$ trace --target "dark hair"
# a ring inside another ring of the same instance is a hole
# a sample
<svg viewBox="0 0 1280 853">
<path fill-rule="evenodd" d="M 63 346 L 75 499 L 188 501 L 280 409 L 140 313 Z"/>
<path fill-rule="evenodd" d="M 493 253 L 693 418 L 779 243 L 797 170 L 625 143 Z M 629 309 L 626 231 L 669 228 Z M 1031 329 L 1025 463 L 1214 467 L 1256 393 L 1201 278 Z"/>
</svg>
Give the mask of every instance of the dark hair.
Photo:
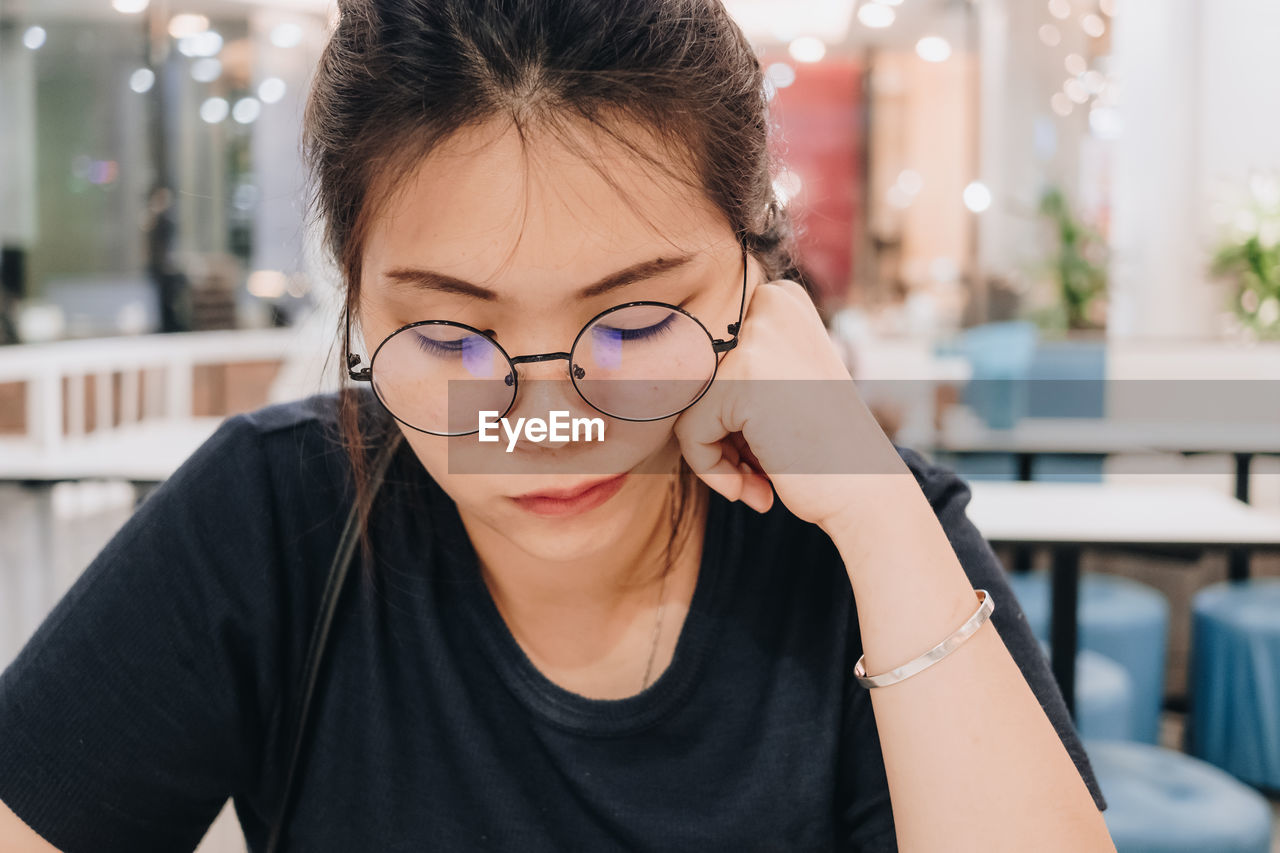
<svg viewBox="0 0 1280 853">
<path fill-rule="evenodd" d="M 791 220 L 774 196 L 764 75 L 752 47 L 718 0 L 340 0 L 340 18 L 319 62 L 304 116 L 303 151 L 312 177 L 314 211 L 324 222 L 326 244 L 345 279 L 345 304 L 352 317 L 358 316 L 362 247 L 370 223 L 396 180 L 455 130 L 491 120 L 509 120 L 523 136 L 533 126 L 556 128 L 569 120 L 584 120 L 656 164 L 662 153 L 675 154 L 696 186 L 724 215 L 744 249 L 756 257 L 770 278 L 795 277 Z M 350 458 L 366 566 L 371 558 L 367 522 L 371 507 L 366 448 L 403 438 L 389 416 L 366 432 L 359 416 L 358 391 L 346 386 L 345 348 L 341 358 L 340 433 Z M 682 460 L 672 517 L 680 518 L 695 479 Z M 625 132 L 628 124 L 650 130 L 653 137 L 641 140 Z M 652 139 L 662 142 L 663 152 L 652 151 Z"/>
</svg>

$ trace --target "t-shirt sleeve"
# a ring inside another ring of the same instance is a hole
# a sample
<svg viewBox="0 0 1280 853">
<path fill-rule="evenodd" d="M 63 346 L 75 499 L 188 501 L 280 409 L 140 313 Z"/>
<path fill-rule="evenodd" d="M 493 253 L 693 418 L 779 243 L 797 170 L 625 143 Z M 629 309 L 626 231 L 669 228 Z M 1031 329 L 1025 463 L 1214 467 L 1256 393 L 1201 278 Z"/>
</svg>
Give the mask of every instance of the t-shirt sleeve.
<svg viewBox="0 0 1280 853">
<path fill-rule="evenodd" d="M 1099 810 L 1106 810 L 1106 802 L 1046 657 L 1013 593 L 1005 571 L 986 539 L 967 516 L 966 509 L 971 497 L 971 490 L 965 481 L 949 467 L 929 462 L 913 450 L 900 448 L 900 452 L 915 475 L 939 519 L 974 588 L 988 590 L 997 604 L 990 618 L 1077 767 Z"/>
<path fill-rule="evenodd" d="M 271 603 L 279 599 L 273 569 L 277 563 L 270 479 L 257 428 L 242 415 L 226 420 L 183 466 L 148 497 L 75 582 L 0 677 L 0 800 L 62 853 L 193 850 L 228 797 L 255 772 L 255 760 L 277 693 L 274 676 L 278 651 Z"/>
<path fill-rule="evenodd" d="M 914 450 L 899 447 L 899 451 L 930 502 L 974 588 L 987 590 L 997 604 L 990 618 L 1079 771 L 1100 811 L 1108 807 L 1048 662 L 1015 597 L 1003 569 L 992 548 L 965 513 L 972 493 L 965 481 L 950 468 L 930 462 Z M 847 691 L 843 742 L 862 746 L 843 750 L 841 774 L 841 814 L 846 831 L 847 849 L 861 851 L 896 850 L 886 777 L 868 691 L 850 676 Z M 876 743 L 876 749 L 866 750 L 865 743 Z"/>
</svg>

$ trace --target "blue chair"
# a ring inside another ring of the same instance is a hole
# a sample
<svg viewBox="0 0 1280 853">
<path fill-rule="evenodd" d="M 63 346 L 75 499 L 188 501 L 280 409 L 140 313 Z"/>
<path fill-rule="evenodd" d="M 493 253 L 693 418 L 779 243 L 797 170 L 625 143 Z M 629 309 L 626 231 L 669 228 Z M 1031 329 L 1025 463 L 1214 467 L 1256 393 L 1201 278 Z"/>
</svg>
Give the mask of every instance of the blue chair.
<svg viewBox="0 0 1280 853">
<path fill-rule="evenodd" d="M 1104 341 L 1042 341 L 1037 346 L 1027 372 L 1029 379 L 1027 416 L 1049 418 L 1101 418 L 1105 416 L 1106 402 L 1106 345 Z"/>
<path fill-rule="evenodd" d="M 964 390 L 963 401 L 992 428 L 1009 428 L 1027 412 L 1027 377 L 1038 339 L 1038 329 L 1032 322 L 1012 321 L 979 325 L 961 332 L 955 350 L 969 361 L 972 375 Z"/>
<path fill-rule="evenodd" d="M 1089 572 L 1082 574 L 1078 606 L 1080 647 L 1100 654 L 1122 666 L 1128 674 L 1133 688 L 1133 724 L 1130 730 L 1133 740 L 1153 744 L 1158 741 L 1160 713 L 1163 705 L 1164 681 L 1169 613 L 1168 603 L 1162 594 L 1149 586 L 1122 577 Z M 1007 577 L 1035 635 L 1043 641 L 1048 639 L 1050 617 L 1049 578 L 1045 571 L 1009 573 Z"/>
<path fill-rule="evenodd" d="M 1192 600 L 1192 640 L 1187 750 L 1241 779 L 1261 787 L 1280 790 L 1280 579 L 1268 578 L 1215 584 L 1199 591 Z"/>
<path fill-rule="evenodd" d="M 1271 853 L 1272 818 L 1266 798 L 1208 763 L 1174 750 L 1132 742 L 1085 739 L 1084 746 L 1108 806 L 1103 814 L 1118 853 Z"/>
<path fill-rule="evenodd" d="M 1027 418 L 1045 418 L 1096 419 L 1106 417 L 1106 345 L 1104 341 L 1069 340 L 1065 341 L 1043 341 L 1038 344 L 1028 371 Z M 1034 478 L 1040 480 L 1083 482 L 1102 482 L 1105 459 L 1104 455 L 1064 454 L 1042 454 L 1035 461 Z"/>
<path fill-rule="evenodd" d="M 1106 411 L 1106 345 L 1100 341 L 1039 341 L 1037 328 L 1031 323 L 1016 321 L 985 324 L 965 330 L 955 340 L 938 348 L 940 354 L 959 354 L 969 361 L 972 372 L 961 399 L 991 428 L 1011 428 L 1022 418 L 1102 418 Z M 1099 482 L 1103 477 L 1104 455 L 1040 454 L 1036 460 L 1034 477 L 1042 480 Z M 965 455 L 947 462 L 966 479 L 1016 479 L 1017 459 L 1010 453 L 994 453 Z"/>
<path fill-rule="evenodd" d="M 1035 353 L 1039 332 L 1034 324 L 1022 320 L 984 324 L 965 329 L 953 338 L 936 346 L 934 351 L 941 356 L 960 356 L 968 361 L 972 373 L 961 394 L 961 402 L 972 410 L 990 428 L 1009 428 L 1027 413 L 1027 376 Z M 1015 457 L 1006 453 L 965 454 L 957 457 L 942 453 L 940 458 L 964 478 L 971 480 L 1011 480 L 1016 478 L 1017 468 Z"/>
<path fill-rule="evenodd" d="M 1134 740 L 1134 693 L 1132 681 L 1124 667 L 1103 655 L 1084 649 L 1077 655 L 1075 704 L 1077 728 L 1081 736 L 1107 740 Z"/>
</svg>

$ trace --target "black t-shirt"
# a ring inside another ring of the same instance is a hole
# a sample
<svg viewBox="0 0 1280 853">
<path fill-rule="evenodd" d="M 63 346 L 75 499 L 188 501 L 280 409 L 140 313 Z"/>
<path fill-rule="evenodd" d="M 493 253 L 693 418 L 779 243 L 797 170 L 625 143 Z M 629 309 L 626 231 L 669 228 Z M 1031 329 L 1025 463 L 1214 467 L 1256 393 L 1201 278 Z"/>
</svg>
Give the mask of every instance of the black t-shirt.
<svg viewBox="0 0 1280 853">
<path fill-rule="evenodd" d="M 850 675 L 861 646 L 852 592 L 838 553 L 820 528 L 794 518 L 778 500 L 766 517 L 712 494 L 699 578 L 673 661 L 649 689 L 623 700 L 590 700 L 554 685 L 526 659 L 488 594 L 454 505 L 403 443 L 392 463 L 372 519 L 376 561 L 369 579 L 355 567 L 339 602 L 286 842 L 299 851 L 564 850 L 895 850 L 889 792 L 869 694 Z M 142 505 L 81 576 L 0 678 L 0 800 L 64 853 L 190 851 L 230 796 L 252 849 L 262 849 L 280 791 L 302 663 L 327 572 L 351 501 L 345 452 L 335 444 L 336 396 L 319 395 L 232 418 Z M 1101 807 L 1106 806 L 1048 667 L 989 546 L 964 515 L 969 489 L 949 470 L 899 448 L 938 515 L 975 588 L 987 588 L 996 602 L 993 620 Z"/>
</svg>

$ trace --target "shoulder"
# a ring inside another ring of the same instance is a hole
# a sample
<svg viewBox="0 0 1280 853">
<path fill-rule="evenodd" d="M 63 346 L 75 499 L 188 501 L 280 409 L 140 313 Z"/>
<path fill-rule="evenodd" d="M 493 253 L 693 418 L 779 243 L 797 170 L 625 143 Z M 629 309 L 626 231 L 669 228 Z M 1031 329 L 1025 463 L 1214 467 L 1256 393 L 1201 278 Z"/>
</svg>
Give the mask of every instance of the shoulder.
<svg viewBox="0 0 1280 853">
<path fill-rule="evenodd" d="M 966 482 L 950 466 L 932 461 L 920 452 L 910 447 L 894 444 L 896 450 L 905 463 L 936 512 L 945 508 L 962 508 L 969 500 L 970 490 Z"/>
<path fill-rule="evenodd" d="M 265 406 L 226 418 L 215 431 L 170 478 L 176 487 L 190 488 L 193 480 L 217 480 L 222 487 L 241 494 L 255 487 L 276 483 L 290 484 L 302 477 L 315 486 L 315 478 L 341 483 L 346 476 L 347 466 L 342 423 L 349 414 L 367 432 L 379 418 L 373 394 L 355 393 L 347 405 L 335 391 Z M 342 411 L 349 404 L 351 413 Z"/>
<path fill-rule="evenodd" d="M 339 401 L 336 394 L 321 394 L 230 416 L 164 481 L 147 493 L 121 534 L 121 559 L 133 563 L 146 551 L 162 550 L 181 565 L 217 563 L 219 577 L 234 572 L 277 573 L 282 561 L 291 561 L 305 551 L 308 558 L 317 558 L 336 542 L 338 522 L 352 502 L 351 464 L 339 428 Z"/>
<path fill-rule="evenodd" d="M 319 445 L 323 443 L 339 444 L 342 403 L 337 393 L 324 393 L 290 401 L 271 404 L 257 409 L 228 417 L 213 436 L 229 444 L 258 446 L 269 452 L 279 450 L 291 442 L 294 446 Z"/>
<path fill-rule="evenodd" d="M 350 420 L 362 430 L 384 430 L 391 425 L 390 418 L 368 389 L 350 389 L 347 393 L 335 392 L 318 393 L 302 398 L 266 405 L 253 410 L 229 416 L 221 428 L 241 440 L 257 439 L 267 441 L 277 436 L 305 434 L 334 439 L 338 437 L 344 421 Z"/>
<path fill-rule="evenodd" d="M 189 479 L 193 467 L 205 474 L 209 468 L 243 467 L 236 460 L 258 460 L 268 445 L 279 444 L 282 438 L 337 436 L 339 402 L 336 394 L 318 394 L 303 399 L 273 404 L 251 411 L 228 416 L 174 473 L 170 479 Z"/>
<path fill-rule="evenodd" d="M 62 849 L 100 849 L 103 837 L 114 840 L 113 849 L 191 849 L 228 793 L 262 791 L 264 761 L 280 753 L 280 728 L 293 698 L 338 533 L 334 520 L 342 511 L 341 450 L 327 451 L 326 427 L 336 425 L 337 399 L 322 395 L 229 417 L 176 471 L 149 495 L 76 580 L 0 678 L 0 731 L 18 736 L 0 738 L 0 799 Z"/>
</svg>

